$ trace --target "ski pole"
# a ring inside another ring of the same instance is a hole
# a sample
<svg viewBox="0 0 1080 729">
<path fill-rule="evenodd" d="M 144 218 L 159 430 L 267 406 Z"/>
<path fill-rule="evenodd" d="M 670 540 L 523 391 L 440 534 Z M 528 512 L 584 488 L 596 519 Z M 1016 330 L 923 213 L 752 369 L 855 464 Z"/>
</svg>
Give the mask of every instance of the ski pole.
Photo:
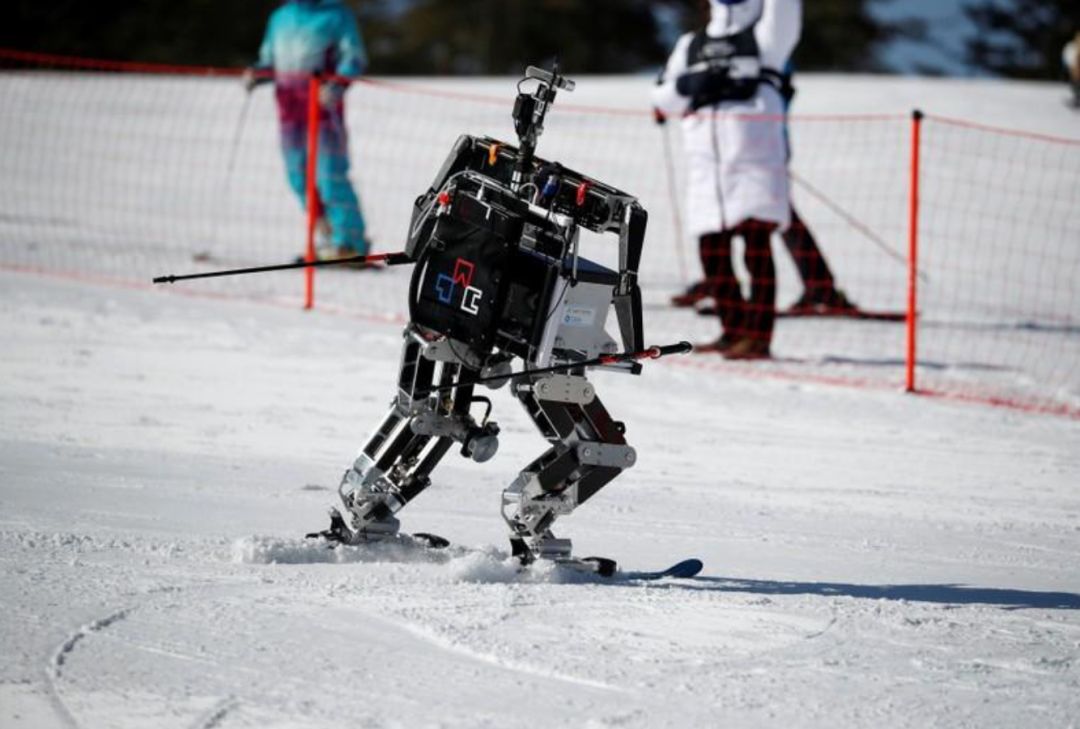
<svg viewBox="0 0 1080 729">
<path fill-rule="evenodd" d="M 232 174 L 234 170 L 242 135 L 246 125 L 246 120 L 251 100 L 252 90 L 246 91 L 231 143 L 225 174 L 224 183 L 225 192 L 227 193 L 231 185 Z"/>
<path fill-rule="evenodd" d="M 273 78 L 262 76 L 256 76 L 245 84 L 244 97 L 233 133 L 228 153 L 227 162 L 221 185 L 220 193 L 216 196 L 217 207 L 212 237 L 212 249 L 196 254 L 196 261 L 201 256 L 209 257 L 212 250 L 217 248 L 220 241 L 221 231 L 221 221 L 230 205 L 232 182 L 240 145 L 245 128 L 251 101 L 252 92 L 261 85 L 272 82 Z"/>
<path fill-rule="evenodd" d="M 833 201 L 818 189 L 793 171 L 789 171 L 791 180 L 798 185 L 858 232 L 873 243 L 888 256 L 902 265 L 907 265 L 907 258 L 898 252 L 866 225 Z M 921 280 L 928 283 L 928 278 L 924 271 L 919 271 L 918 275 Z"/>
<path fill-rule="evenodd" d="M 675 243 L 678 267 L 683 284 L 687 284 L 688 278 L 687 268 L 683 250 L 683 231 L 672 150 L 670 138 L 666 121 L 660 123 L 658 115 L 658 122 L 661 127 L 669 202 L 672 213 L 672 219 L 675 235 Z"/>
<path fill-rule="evenodd" d="M 153 284 L 172 283 L 179 281 L 267 272 L 324 266 L 340 265 L 352 263 L 383 263 L 389 266 L 413 263 L 413 259 L 403 252 L 361 255 L 332 260 L 318 261 L 304 261 L 288 264 L 282 264 L 181 275 L 169 275 L 157 277 L 152 280 Z"/>
<path fill-rule="evenodd" d="M 507 381 L 533 375 L 553 373 L 583 367 L 610 365 L 622 362 L 632 362 L 645 359 L 657 359 L 670 355 L 690 353 L 693 349 L 693 345 L 685 340 L 674 344 L 650 347 L 642 350 L 604 355 L 584 361 L 567 363 L 537 369 L 525 370 L 515 373 L 495 375 L 477 378 L 470 381 L 451 384 L 431 388 L 428 392 L 441 392 L 462 387 L 466 387 L 493 381 Z"/>
</svg>

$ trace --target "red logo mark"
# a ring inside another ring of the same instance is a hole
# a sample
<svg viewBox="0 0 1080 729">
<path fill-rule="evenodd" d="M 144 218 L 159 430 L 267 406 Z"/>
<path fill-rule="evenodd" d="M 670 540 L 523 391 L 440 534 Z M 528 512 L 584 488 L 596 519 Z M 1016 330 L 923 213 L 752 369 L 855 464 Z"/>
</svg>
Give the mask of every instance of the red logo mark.
<svg viewBox="0 0 1080 729">
<path fill-rule="evenodd" d="M 455 264 L 453 279 L 453 283 L 460 283 L 463 287 L 468 288 L 471 284 L 473 277 L 475 268 L 474 264 L 458 257 Z"/>
</svg>

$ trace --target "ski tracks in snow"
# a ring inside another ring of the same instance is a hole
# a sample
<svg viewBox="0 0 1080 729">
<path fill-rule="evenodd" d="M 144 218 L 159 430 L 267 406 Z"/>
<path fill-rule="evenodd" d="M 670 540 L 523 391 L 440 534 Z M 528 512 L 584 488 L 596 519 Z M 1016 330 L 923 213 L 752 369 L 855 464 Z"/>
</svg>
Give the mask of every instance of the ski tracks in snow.
<svg viewBox="0 0 1080 729">
<path fill-rule="evenodd" d="M 239 705 L 239 700 L 232 696 L 229 696 L 219 702 L 204 716 L 199 719 L 196 723 L 192 725 L 192 729 L 215 729 L 220 726 L 227 715 L 231 712 Z"/>
<path fill-rule="evenodd" d="M 80 642 L 89 636 L 102 630 L 126 618 L 133 608 L 124 608 L 82 626 L 72 633 L 55 651 L 49 664 L 46 668 L 46 675 L 51 699 L 65 723 L 72 727 L 79 727 L 79 724 L 59 689 L 59 682 L 62 675 L 63 667 L 69 656 Z"/>
<path fill-rule="evenodd" d="M 140 607 L 146 607 L 144 603 L 139 605 L 122 608 L 83 625 L 71 633 L 57 648 L 45 668 L 46 680 L 50 702 L 65 725 L 73 729 L 80 729 L 83 725 L 76 717 L 64 696 L 61 686 L 64 666 L 79 644 L 89 638 L 126 619 Z M 232 712 L 239 706 L 240 702 L 235 696 L 230 695 L 218 701 L 207 711 L 196 719 L 191 725 L 191 729 L 215 729 L 221 725 L 226 716 Z M 180 591 L 179 587 L 163 587 L 150 592 L 173 594 Z"/>
<path fill-rule="evenodd" d="M 510 671 L 548 680 L 553 680 L 572 684 L 586 688 L 628 694 L 630 690 L 603 682 L 522 663 L 505 658 L 489 652 L 477 651 L 450 637 L 415 622 L 394 620 L 383 614 L 364 610 L 365 615 L 370 619 L 379 621 L 392 626 L 445 652 Z"/>
</svg>

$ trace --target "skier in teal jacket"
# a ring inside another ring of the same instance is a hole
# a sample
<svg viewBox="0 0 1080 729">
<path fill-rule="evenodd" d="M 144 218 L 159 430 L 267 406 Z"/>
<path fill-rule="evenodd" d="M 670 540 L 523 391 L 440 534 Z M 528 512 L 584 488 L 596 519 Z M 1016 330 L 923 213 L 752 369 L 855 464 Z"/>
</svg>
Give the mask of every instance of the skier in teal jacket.
<svg viewBox="0 0 1080 729">
<path fill-rule="evenodd" d="M 273 73 L 281 131 L 281 143 L 288 181 L 302 205 L 306 207 L 307 132 L 309 81 L 312 74 L 334 75 L 333 80 L 322 83 L 319 96 L 319 147 L 316 172 L 320 228 L 329 234 L 330 246 L 320 246 L 320 260 L 368 253 L 365 223 L 356 192 L 349 178 L 348 140 L 344 119 L 344 95 L 348 82 L 366 71 L 367 61 L 366 52 L 355 15 L 341 0 L 288 0 L 271 14 L 256 63 L 246 75 L 249 91 L 265 73 Z"/>
</svg>

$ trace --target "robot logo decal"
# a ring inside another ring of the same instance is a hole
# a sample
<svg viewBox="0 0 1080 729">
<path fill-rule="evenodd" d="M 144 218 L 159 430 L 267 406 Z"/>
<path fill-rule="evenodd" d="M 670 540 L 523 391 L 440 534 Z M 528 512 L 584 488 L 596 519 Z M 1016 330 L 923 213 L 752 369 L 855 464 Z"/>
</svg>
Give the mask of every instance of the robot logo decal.
<svg viewBox="0 0 1080 729">
<path fill-rule="evenodd" d="M 471 285 L 475 270 L 475 264 L 458 257 L 455 263 L 453 277 L 446 274 L 438 274 L 435 283 L 436 296 L 440 302 L 447 305 L 451 305 L 459 284 L 463 287 L 463 292 L 460 309 L 474 316 L 478 314 L 479 303 L 483 294 L 481 290 Z"/>
<path fill-rule="evenodd" d="M 478 308 L 479 302 L 482 296 L 482 292 L 477 288 L 469 286 L 465 290 L 461 306 L 462 310 L 474 316 L 478 314 Z"/>
</svg>

